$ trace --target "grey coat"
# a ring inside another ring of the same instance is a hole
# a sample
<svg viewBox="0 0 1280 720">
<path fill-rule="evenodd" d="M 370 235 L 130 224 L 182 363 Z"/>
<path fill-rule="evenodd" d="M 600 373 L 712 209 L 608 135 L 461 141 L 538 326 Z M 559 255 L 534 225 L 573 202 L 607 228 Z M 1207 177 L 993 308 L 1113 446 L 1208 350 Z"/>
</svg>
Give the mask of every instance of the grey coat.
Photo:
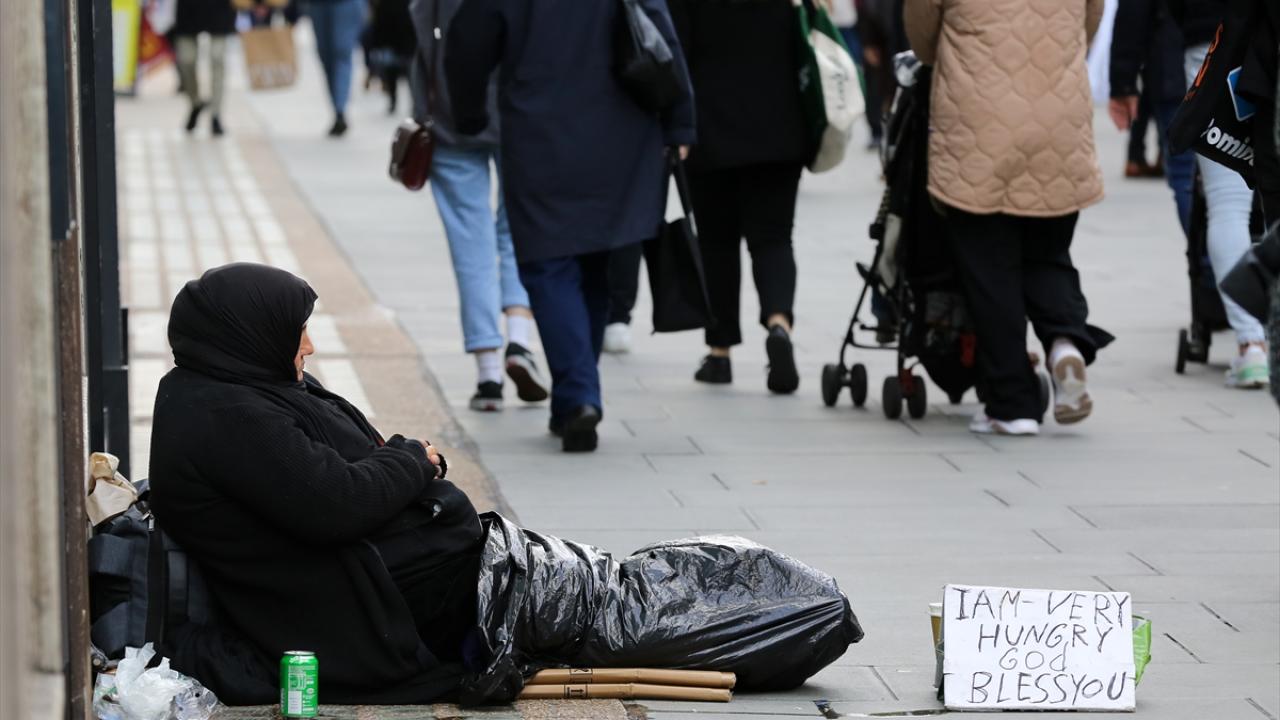
<svg viewBox="0 0 1280 720">
<path fill-rule="evenodd" d="M 488 126 L 478 135 L 463 135 L 457 132 L 444 69 L 444 47 L 447 30 L 462 0 L 411 0 L 410 12 L 419 44 L 411 65 L 409 85 L 412 93 L 415 120 L 425 123 L 429 118 L 433 122 L 432 133 L 437 142 L 447 146 L 465 148 L 493 147 L 499 143 L 499 115 L 497 111 L 497 87 L 495 78 L 490 80 L 488 90 Z M 432 26 L 432 13 L 437 12 L 438 34 Z M 434 98 L 430 95 L 429 78 L 435 82 Z"/>
</svg>

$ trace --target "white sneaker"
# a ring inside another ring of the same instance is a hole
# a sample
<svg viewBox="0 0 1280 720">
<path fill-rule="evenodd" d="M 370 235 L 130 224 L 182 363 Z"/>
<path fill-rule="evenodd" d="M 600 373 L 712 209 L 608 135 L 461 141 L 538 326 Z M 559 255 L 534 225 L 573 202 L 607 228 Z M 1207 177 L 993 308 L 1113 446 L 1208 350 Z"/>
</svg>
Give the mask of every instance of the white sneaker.
<svg viewBox="0 0 1280 720">
<path fill-rule="evenodd" d="M 1244 354 L 1240 355 L 1233 359 L 1226 377 L 1226 386 L 1244 389 L 1256 389 L 1265 387 L 1269 385 L 1269 363 L 1265 349 L 1259 344 L 1253 343 L 1248 346 Z"/>
<path fill-rule="evenodd" d="M 606 325 L 603 341 L 603 351 L 612 354 L 625 354 L 631 351 L 632 342 L 629 324 L 619 322 Z"/>
<path fill-rule="evenodd" d="M 1072 345 L 1068 344 L 1063 348 L 1055 347 L 1050 370 L 1054 389 L 1054 418 L 1057 423 L 1065 425 L 1079 422 L 1090 416 L 1092 409 L 1092 401 L 1086 388 L 1086 370 L 1083 355 Z"/>
<path fill-rule="evenodd" d="M 1003 420 L 991 419 L 982 412 L 978 412 L 972 419 L 969 425 L 970 432 L 984 435 L 1033 436 L 1039 433 L 1039 424 L 1036 420 L 1027 418 L 1011 420 Z"/>
</svg>

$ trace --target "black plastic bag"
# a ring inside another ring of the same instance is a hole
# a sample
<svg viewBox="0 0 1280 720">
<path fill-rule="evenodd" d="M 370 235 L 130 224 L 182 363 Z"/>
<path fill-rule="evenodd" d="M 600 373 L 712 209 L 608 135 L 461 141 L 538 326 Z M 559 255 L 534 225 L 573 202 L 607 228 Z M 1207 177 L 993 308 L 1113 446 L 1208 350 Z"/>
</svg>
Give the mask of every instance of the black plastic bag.
<svg viewBox="0 0 1280 720">
<path fill-rule="evenodd" d="M 637 0 L 620 0 L 617 29 L 615 33 L 614 70 L 619 81 L 639 106 L 651 112 L 658 113 L 672 106 L 680 98 L 681 80 L 673 52 L 653 21 L 646 13 Z"/>
<path fill-rule="evenodd" d="M 736 673 L 738 690 L 781 690 L 794 688 L 841 656 L 863 633 L 849 604 L 834 579 L 787 556 L 739 537 L 718 536 L 665 542 L 643 548 L 620 562 L 597 548 L 522 529 L 493 512 L 481 516 L 487 532 L 479 582 L 478 616 L 481 645 L 487 656 L 486 671 L 463 682 L 462 704 L 509 703 L 520 691 L 524 679 L 546 666 L 639 667 L 718 670 Z"/>
<path fill-rule="evenodd" d="M 690 202 L 688 186 L 682 161 L 673 159 L 671 169 L 674 175 L 683 213 L 682 217 L 664 224 L 656 238 L 645 241 L 643 248 L 653 303 L 652 319 L 655 332 L 676 332 L 709 327 L 714 321 L 707 292 L 704 269 Z"/>
</svg>

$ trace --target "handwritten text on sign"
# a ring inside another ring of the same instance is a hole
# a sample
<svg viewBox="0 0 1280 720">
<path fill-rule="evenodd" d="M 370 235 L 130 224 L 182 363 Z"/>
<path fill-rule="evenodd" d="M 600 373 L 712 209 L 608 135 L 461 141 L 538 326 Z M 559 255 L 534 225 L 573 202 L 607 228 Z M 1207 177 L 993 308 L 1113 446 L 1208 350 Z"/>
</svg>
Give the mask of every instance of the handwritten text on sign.
<svg viewBox="0 0 1280 720">
<path fill-rule="evenodd" d="M 943 615 L 945 705 L 949 708 L 1131 710 L 1135 707 L 1131 601 L 1128 592 L 1066 591 L 949 585 L 945 587 Z"/>
</svg>

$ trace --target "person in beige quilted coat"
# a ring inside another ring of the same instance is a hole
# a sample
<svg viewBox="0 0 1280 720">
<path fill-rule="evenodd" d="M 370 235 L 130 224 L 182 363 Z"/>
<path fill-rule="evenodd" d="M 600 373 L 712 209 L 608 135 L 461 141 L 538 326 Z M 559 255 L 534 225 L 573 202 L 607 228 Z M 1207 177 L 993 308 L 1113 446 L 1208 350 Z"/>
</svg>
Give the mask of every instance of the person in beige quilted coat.
<svg viewBox="0 0 1280 720">
<path fill-rule="evenodd" d="M 1055 388 L 1054 417 L 1060 423 L 1075 423 L 1089 416 L 1093 404 L 1085 385 L 1085 368 L 1111 336 L 1086 324 L 1088 308 L 1069 251 L 1079 210 L 1102 200 L 1103 188 L 1092 135 L 1093 110 L 1085 54 L 1102 16 L 1104 0 L 905 0 L 905 31 L 919 60 L 934 67 L 931 101 L 928 190 L 945 214 L 956 265 L 968 299 L 978 339 L 978 363 L 986 385 L 985 408 L 969 426 L 973 432 L 1024 435 L 1038 434 L 1042 414 L 1036 377 L 1025 348 L 1028 315 L 1045 351 Z"/>
</svg>

